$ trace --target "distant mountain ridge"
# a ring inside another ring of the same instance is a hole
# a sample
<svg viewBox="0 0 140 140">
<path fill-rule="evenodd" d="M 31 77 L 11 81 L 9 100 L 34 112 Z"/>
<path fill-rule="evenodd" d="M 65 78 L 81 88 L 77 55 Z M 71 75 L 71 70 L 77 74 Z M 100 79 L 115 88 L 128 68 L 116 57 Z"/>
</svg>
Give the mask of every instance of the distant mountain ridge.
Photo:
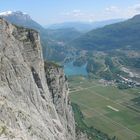
<svg viewBox="0 0 140 140">
<path fill-rule="evenodd" d="M 82 35 L 82 33 L 74 28 L 63 28 L 59 29 L 48 29 L 46 30 L 49 38 L 50 38 L 57 41 L 69 42 L 76 38 L 77 38 Z"/>
<path fill-rule="evenodd" d="M 70 28 L 54 29 L 46 29 L 41 25 L 35 21 L 27 14 L 23 12 L 19 11 L 14 12 L 10 11 L 8 11 L 0 13 L 0 17 L 4 18 L 5 19 L 13 24 L 20 26 L 21 26 L 37 30 L 41 35 L 41 37 L 47 39 L 47 38 L 53 41 L 70 41 L 79 36 L 81 33 L 74 28 Z"/>
<path fill-rule="evenodd" d="M 86 34 L 85 34 L 72 42 L 71 43 L 72 46 L 80 49 L 91 50 L 103 50 L 101 51 L 116 49 L 122 48 L 131 49 L 140 49 L 140 38 L 139 40 L 140 32 L 140 15 L 137 15 L 132 18 L 128 20 L 118 23 L 110 25 L 105 26 L 105 27 L 94 30 L 91 31 Z"/>
<path fill-rule="evenodd" d="M 55 24 L 49 25 L 51 26 L 46 26 L 46 28 L 51 29 L 58 29 L 63 28 L 61 29 L 68 28 L 74 28 L 79 31 L 85 32 L 89 31 L 93 29 L 99 28 L 104 26 L 107 25 L 120 22 L 125 20 L 123 19 L 113 19 L 109 20 L 94 22 L 67 22 Z"/>
</svg>

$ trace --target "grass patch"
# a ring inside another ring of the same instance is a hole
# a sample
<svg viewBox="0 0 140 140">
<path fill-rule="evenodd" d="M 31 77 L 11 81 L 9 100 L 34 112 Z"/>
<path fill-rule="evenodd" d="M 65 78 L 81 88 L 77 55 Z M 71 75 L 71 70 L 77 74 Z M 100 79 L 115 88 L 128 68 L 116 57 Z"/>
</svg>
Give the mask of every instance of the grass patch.
<svg viewBox="0 0 140 140">
<path fill-rule="evenodd" d="M 88 138 L 91 140 L 116 140 L 118 139 L 114 136 L 113 138 L 111 138 L 106 134 L 102 132 L 99 130 L 98 130 L 92 126 L 89 127 L 84 121 L 84 116 L 80 109 L 80 108 L 77 104 L 73 103 L 72 102 L 73 112 L 74 110 L 74 115 L 76 123 L 76 128 L 77 132 L 82 131 L 82 132 L 87 134 Z"/>
</svg>

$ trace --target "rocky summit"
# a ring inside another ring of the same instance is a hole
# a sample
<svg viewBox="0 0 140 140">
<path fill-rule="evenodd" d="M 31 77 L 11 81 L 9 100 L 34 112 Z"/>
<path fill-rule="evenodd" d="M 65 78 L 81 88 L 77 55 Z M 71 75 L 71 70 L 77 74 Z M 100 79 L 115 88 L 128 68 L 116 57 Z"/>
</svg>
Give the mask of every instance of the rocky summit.
<svg viewBox="0 0 140 140">
<path fill-rule="evenodd" d="M 75 140 L 75 123 L 69 95 L 67 80 L 63 72 L 62 68 L 60 68 L 51 64 L 45 63 L 45 70 L 44 67 L 44 61 L 42 55 L 42 51 L 40 43 L 40 38 L 37 32 L 31 29 L 27 29 L 22 27 L 18 27 L 9 23 L 1 18 L 0 19 L 0 140 Z"/>
</svg>

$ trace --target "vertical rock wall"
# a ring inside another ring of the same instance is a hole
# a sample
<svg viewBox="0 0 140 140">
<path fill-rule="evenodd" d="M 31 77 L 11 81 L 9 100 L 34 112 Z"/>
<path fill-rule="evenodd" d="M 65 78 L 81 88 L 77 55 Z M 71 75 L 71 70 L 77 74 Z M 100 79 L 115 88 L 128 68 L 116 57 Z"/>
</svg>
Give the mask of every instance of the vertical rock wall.
<svg viewBox="0 0 140 140">
<path fill-rule="evenodd" d="M 75 126 L 74 121 L 73 114 L 68 96 L 68 88 L 66 80 L 64 75 L 61 69 L 51 69 L 48 72 L 47 77 L 49 84 L 49 88 L 51 92 L 49 92 L 48 87 L 45 76 L 44 68 L 44 64 L 42 56 L 42 52 L 39 37 L 37 32 L 33 30 L 27 29 L 21 27 L 17 27 L 9 23 L 2 19 L 0 19 L 0 139 L 5 140 L 55 140 L 75 140 Z M 51 81 L 53 77 L 54 81 Z"/>
<path fill-rule="evenodd" d="M 71 104 L 69 97 L 69 92 L 67 79 L 65 75 L 64 74 L 63 68 L 60 67 L 55 64 L 46 62 L 45 64 L 45 68 L 47 83 L 49 88 L 50 94 L 51 92 L 52 101 L 54 104 L 60 120 L 62 124 L 65 129 L 64 130 L 68 140 L 72 140 L 74 138 L 75 140 L 75 124 L 74 117 L 72 109 Z"/>
</svg>

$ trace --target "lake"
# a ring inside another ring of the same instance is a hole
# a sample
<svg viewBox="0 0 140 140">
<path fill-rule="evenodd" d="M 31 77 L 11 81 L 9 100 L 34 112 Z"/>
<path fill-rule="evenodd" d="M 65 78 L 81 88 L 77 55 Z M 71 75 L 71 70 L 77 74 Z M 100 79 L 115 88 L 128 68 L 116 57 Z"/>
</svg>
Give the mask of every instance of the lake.
<svg viewBox="0 0 140 140">
<path fill-rule="evenodd" d="M 80 67 L 76 66 L 73 65 L 73 62 L 72 62 L 65 64 L 64 67 L 65 74 L 68 76 L 76 75 L 80 75 L 87 76 L 86 65 L 86 64 Z"/>
</svg>

